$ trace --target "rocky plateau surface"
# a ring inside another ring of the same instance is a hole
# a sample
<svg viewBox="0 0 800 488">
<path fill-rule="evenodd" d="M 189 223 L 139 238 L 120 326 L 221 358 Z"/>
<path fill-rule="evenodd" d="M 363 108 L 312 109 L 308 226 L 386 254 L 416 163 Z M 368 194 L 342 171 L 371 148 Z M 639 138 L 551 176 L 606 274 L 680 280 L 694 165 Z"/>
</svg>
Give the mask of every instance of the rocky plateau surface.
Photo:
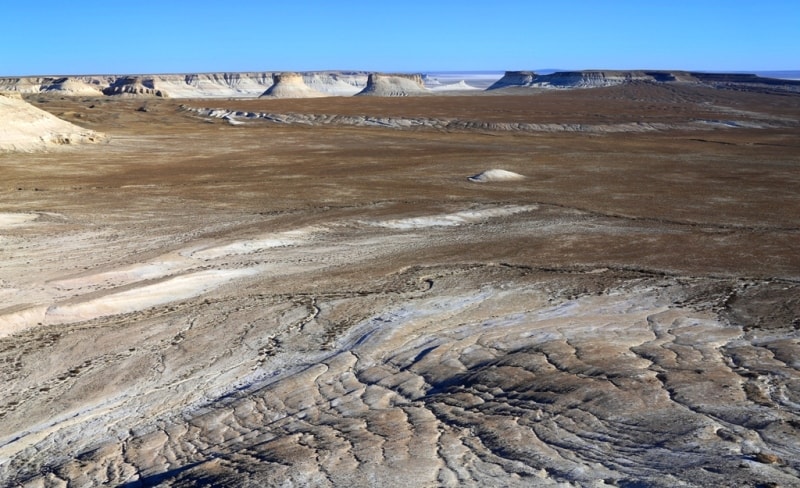
<svg viewBox="0 0 800 488">
<path fill-rule="evenodd" d="M 631 83 L 588 90 L 552 90 L 531 96 L 364 97 L 226 101 L 219 114 L 204 111 L 205 102 L 150 98 L 144 111 L 138 97 L 27 97 L 31 104 L 110 136 L 106 144 L 73 146 L 69 151 L 0 153 L 0 476 L 0 486 L 45 487 L 345 486 L 758 487 L 800 487 L 800 198 L 799 97 L 793 94 Z M 279 112 L 348 117 L 478 121 L 488 124 L 665 124 L 648 131 L 527 131 L 424 125 L 412 128 L 344 123 L 260 123 L 265 104 Z M 692 125 L 718 116 L 731 124 Z M 223 116 L 246 122 L 232 126 Z"/>
</svg>

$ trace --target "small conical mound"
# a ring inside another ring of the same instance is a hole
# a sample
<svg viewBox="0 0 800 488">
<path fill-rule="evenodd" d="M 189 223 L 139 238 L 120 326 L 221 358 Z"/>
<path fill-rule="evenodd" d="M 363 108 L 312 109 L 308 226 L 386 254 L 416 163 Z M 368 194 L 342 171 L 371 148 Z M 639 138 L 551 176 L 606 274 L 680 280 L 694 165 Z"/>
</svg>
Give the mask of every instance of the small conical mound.
<svg viewBox="0 0 800 488">
<path fill-rule="evenodd" d="M 514 181 L 521 180 L 525 178 L 523 175 L 513 172 L 501 169 L 490 169 L 472 176 L 468 178 L 469 181 L 482 183 L 487 182 Z"/>
</svg>

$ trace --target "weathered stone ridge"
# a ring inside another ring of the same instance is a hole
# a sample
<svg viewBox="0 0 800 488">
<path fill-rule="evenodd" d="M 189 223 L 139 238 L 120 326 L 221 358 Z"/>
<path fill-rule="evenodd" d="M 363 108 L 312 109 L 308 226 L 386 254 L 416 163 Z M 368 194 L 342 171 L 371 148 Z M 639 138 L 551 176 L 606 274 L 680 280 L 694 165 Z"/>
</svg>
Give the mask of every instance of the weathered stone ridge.
<svg viewBox="0 0 800 488">
<path fill-rule="evenodd" d="M 75 76 L 13 77 L 0 78 L 0 91 L 17 92 L 25 94 L 45 93 L 56 93 L 67 96 L 94 96 L 101 95 L 134 97 L 207 98 L 225 98 L 230 97 L 255 98 L 265 93 L 275 83 L 273 77 L 282 73 L 264 72 L 221 72 L 216 73 L 161 74 L 147 75 L 97 75 Z M 316 72 L 297 73 L 310 90 L 331 95 L 353 95 L 365 87 L 368 74 L 364 72 L 350 71 L 322 71 Z"/>
<path fill-rule="evenodd" d="M 753 74 L 709 73 L 682 71 L 636 70 L 584 70 L 582 71 L 561 71 L 548 74 L 538 74 L 532 71 L 507 71 L 502 78 L 488 88 L 490 90 L 513 87 L 562 88 L 590 88 L 612 86 L 635 82 L 647 82 L 662 83 L 683 82 L 701 84 L 717 85 L 721 83 L 733 84 L 780 85 L 791 87 L 800 87 L 800 81 L 783 80 L 761 77 Z"/>
</svg>

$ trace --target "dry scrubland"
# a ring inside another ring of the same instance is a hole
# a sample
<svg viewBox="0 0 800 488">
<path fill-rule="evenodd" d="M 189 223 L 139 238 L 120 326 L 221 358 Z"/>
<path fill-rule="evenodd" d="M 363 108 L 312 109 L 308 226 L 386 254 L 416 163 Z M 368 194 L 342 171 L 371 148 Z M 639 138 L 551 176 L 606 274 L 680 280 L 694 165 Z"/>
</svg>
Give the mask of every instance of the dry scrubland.
<svg viewBox="0 0 800 488">
<path fill-rule="evenodd" d="M 0 376 L 0 486 L 292 486 L 579 486 L 583 487 L 800 486 L 800 193 L 800 95 L 779 92 L 633 83 L 609 88 L 469 96 L 282 100 L 143 100 L 25 95 L 35 106 L 108 137 L 105 142 L 44 153 L 0 153 Z M 493 167 L 519 173 L 524 179 L 477 183 L 466 178 Z M 279 114 L 271 121 L 252 114 Z"/>
</svg>

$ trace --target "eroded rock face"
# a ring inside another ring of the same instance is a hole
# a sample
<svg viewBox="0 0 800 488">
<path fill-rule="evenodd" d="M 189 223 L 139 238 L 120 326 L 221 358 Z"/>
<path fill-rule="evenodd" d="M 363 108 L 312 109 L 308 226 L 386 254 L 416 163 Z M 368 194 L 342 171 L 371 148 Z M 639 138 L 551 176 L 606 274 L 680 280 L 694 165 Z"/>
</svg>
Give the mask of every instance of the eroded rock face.
<svg viewBox="0 0 800 488">
<path fill-rule="evenodd" d="M 176 336 L 174 347 L 206 356 L 206 373 L 227 374 L 219 348 L 208 341 L 212 329 L 221 327 L 251 343 L 250 359 L 237 359 L 270 371 L 268 375 L 255 375 L 235 390 L 176 415 L 126 411 L 114 403 L 74 427 L 61 427 L 57 437 L 43 439 L 13 456 L 9 466 L 19 481 L 41 479 L 43 469 L 52 480 L 67 479 L 79 485 L 131 482 L 174 486 L 296 483 L 323 486 L 390 484 L 394 486 L 508 486 L 553 485 L 588 486 L 645 483 L 649 486 L 707 486 L 735 482 L 744 485 L 769 478 L 790 487 L 798 449 L 792 440 L 800 434 L 792 405 L 799 394 L 793 357 L 797 356 L 796 330 L 789 324 L 766 335 L 742 332 L 747 325 L 724 320 L 714 309 L 732 295 L 769 294 L 778 284 L 676 279 L 609 271 L 571 275 L 508 267 L 434 267 L 411 270 L 380 285 L 382 295 L 325 294 L 281 303 L 276 297 L 229 297 L 191 313 L 193 327 Z M 67 382 L 85 382 L 105 369 L 94 359 L 74 370 Z M 119 423 L 103 444 L 84 444 L 81 439 L 90 430 Z M 241 327 L 244 321 L 274 330 L 271 341 Z M 121 363 L 139 370 L 148 354 L 129 352 Z M 162 361 L 167 369 L 191 367 L 169 351 Z M 353 317 L 345 312 L 359 305 L 364 318 L 346 327 Z M 502 283 L 502 287 L 483 286 L 487 274 Z M 223 320 L 222 310 L 234 306 L 241 311 Z M 54 443 L 76 446 L 56 453 Z M 269 327 L 276 311 L 285 319 Z M 149 339 L 136 347 L 151 349 Z M 775 310 L 780 303 L 759 304 Z M 190 396 L 186 387 L 173 392 Z"/>
<path fill-rule="evenodd" d="M 261 97 L 284 98 L 307 98 L 322 97 L 326 95 L 313 89 L 306 85 L 302 76 L 297 73 L 282 73 L 273 75 L 273 85 L 262 94 Z"/>
<path fill-rule="evenodd" d="M 396 97 L 425 94 L 429 92 L 425 87 L 421 74 L 385 74 L 373 73 L 369 75 L 366 87 L 356 95 L 361 96 L 373 96 Z"/>
<path fill-rule="evenodd" d="M 102 90 L 104 95 L 133 96 L 144 96 L 167 97 L 166 93 L 156 87 L 153 78 L 131 77 L 124 77 L 116 80 L 108 87 Z"/>
<path fill-rule="evenodd" d="M 450 214 L 333 222 L 211 244 L 190 242 L 152 260 L 48 282 L 42 289 L 53 298 L 42 307 L 6 310 L 2 322 L 17 325 L 0 358 L 17 366 L 6 380 L 5 426 L 28 426 L 2 447 L 4 483 L 56 485 L 67 480 L 79 486 L 132 483 L 171 486 L 259 484 L 449 486 L 609 485 L 702 486 L 770 480 L 791 486 L 798 470 L 800 425 L 795 406 L 800 399 L 798 325 L 800 287 L 792 281 L 686 277 L 610 268 L 538 268 L 507 263 L 417 264 L 387 275 L 370 273 L 368 264 L 389 259 L 416 241 L 416 233 L 424 232 L 427 246 L 450 241 L 479 242 L 501 230 L 570 226 L 565 214 L 540 223 L 541 207 L 489 207 Z M 338 264 L 364 269 L 357 281 L 325 278 Z M 49 419 L 42 396 L 56 398 L 63 405 L 58 416 Z M 33 219 L 20 215 L 7 225 L 36 225 Z"/>
<path fill-rule="evenodd" d="M 261 95 L 274 84 L 273 75 L 281 73 L 263 72 L 223 72 L 219 73 L 165 74 L 134 76 L 111 75 L 51 77 L 28 77 L 0 78 L 0 90 L 27 93 L 47 92 L 67 96 L 90 96 L 103 94 L 110 95 L 143 96 L 159 96 L 156 92 L 175 98 L 209 98 L 248 97 L 255 98 Z M 355 94 L 366 86 L 367 73 L 343 71 L 303 72 L 301 80 L 312 93 L 318 92 L 330 95 L 347 96 Z"/>
<path fill-rule="evenodd" d="M 101 85 L 93 80 L 89 82 L 79 79 L 65 77 L 53 81 L 53 83 L 42 86 L 41 91 L 46 92 L 56 92 L 60 94 L 71 96 L 98 96 L 102 95 Z"/>
</svg>

